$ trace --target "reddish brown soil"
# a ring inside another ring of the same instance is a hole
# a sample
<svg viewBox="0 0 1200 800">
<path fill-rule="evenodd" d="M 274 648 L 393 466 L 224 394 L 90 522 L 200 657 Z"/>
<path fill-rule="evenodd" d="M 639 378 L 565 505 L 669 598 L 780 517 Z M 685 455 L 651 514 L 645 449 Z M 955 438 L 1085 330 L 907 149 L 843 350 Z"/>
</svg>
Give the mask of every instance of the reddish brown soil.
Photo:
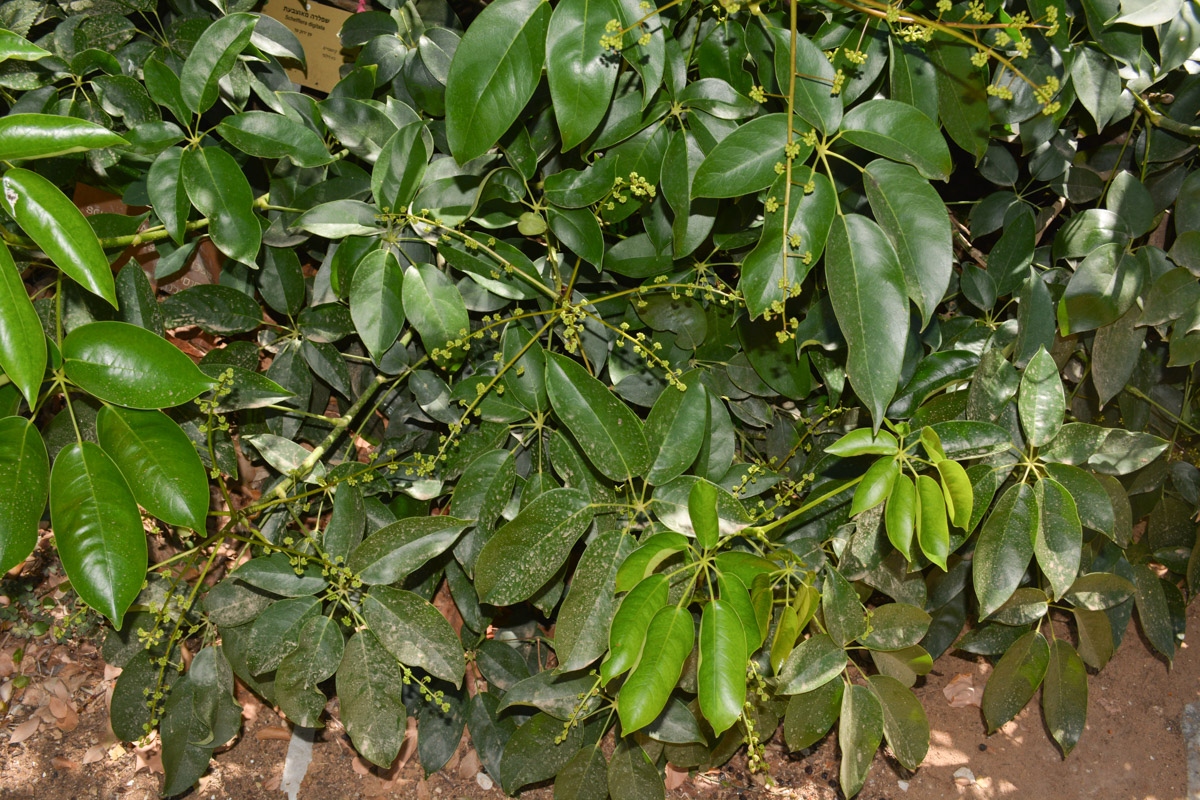
<svg viewBox="0 0 1200 800">
<path fill-rule="evenodd" d="M 941 800 L 945 798 L 1030 798 L 1130 800 L 1185 800 L 1186 764 L 1180 721 L 1183 706 L 1200 698 L 1200 647 L 1182 648 L 1170 672 L 1131 626 L 1124 644 L 1104 671 L 1090 680 L 1089 724 L 1076 751 L 1065 762 L 1046 734 L 1039 710 L 1033 705 L 1002 731 L 987 738 L 978 708 L 950 706 L 941 690 L 958 674 L 984 675 L 986 662 L 945 656 L 917 690 L 933 725 L 931 752 L 923 768 L 911 775 L 881 752 L 860 796 L 864 800 Z M 158 797 L 161 776 L 142 765 L 132 747 L 113 744 L 107 725 L 105 668 L 93 646 L 14 641 L 0 633 L 0 685 L 11 678 L 11 663 L 3 658 L 19 644 L 33 645 L 22 670 L 31 677 L 28 688 L 14 692 L 9 713 L 0 718 L 0 800 L 151 800 Z M 476 782 L 477 762 L 464 743 L 448 769 L 422 782 L 417 764 L 409 763 L 390 781 L 358 766 L 336 722 L 320 734 L 300 800 L 389 797 L 442 800 L 501 800 L 500 790 L 483 791 Z M 773 745 L 768 750 L 774 787 L 746 774 L 741 756 L 709 780 L 692 776 L 670 794 L 671 798 L 796 798 L 826 800 L 838 798 L 836 737 L 829 736 L 810 753 L 788 755 Z M 269 736 L 282 734 L 287 724 L 267 708 L 249 706 L 256 714 L 235 744 L 217 754 L 211 770 L 191 797 L 276 800 L 284 796 L 276 789 L 289 743 Z M 43 716 L 36 733 L 16 745 L 8 740 L 34 713 Z M 958 786 L 952 775 L 962 766 L 971 770 L 977 782 Z M 541 788 L 524 793 L 531 800 L 550 800 L 551 789 Z M 1191 629 L 1200 623 L 1200 609 L 1189 610 Z M 67 694 L 70 704 L 47 701 Z M 78 726 L 68 731 L 73 721 L 71 711 L 78 712 Z M 65 686 L 55 695 L 56 680 Z"/>
</svg>

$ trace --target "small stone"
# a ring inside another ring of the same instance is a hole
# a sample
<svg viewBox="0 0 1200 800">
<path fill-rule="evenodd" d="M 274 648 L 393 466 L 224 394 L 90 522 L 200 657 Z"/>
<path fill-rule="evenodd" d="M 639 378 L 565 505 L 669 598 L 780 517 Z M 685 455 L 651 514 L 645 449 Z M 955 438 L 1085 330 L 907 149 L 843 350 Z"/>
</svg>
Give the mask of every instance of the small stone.
<svg viewBox="0 0 1200 800">
<path fill-rule="evenodd" d="M 962 767 L 954 772 L 953 776 L 955 784 L 962 786 L 969 786 L 975 784 L 976 779 L 972 771 L 966 767 Z"/>
<path fill-rule="evenodd" d="M 493 780 L 485 772 L 480 772 L 475 775 L 475 780 L 477 784 L 482 790 L 487 791 L 491 790 L 493 788 L 494 784 Z"/>
<path fill-rule="evenodd" d="M 910 785 L 908 781 L 904 780 L 898 780 L 897 784 L 899 788 L 902 792 L 907 792 Z"/>
</svg>

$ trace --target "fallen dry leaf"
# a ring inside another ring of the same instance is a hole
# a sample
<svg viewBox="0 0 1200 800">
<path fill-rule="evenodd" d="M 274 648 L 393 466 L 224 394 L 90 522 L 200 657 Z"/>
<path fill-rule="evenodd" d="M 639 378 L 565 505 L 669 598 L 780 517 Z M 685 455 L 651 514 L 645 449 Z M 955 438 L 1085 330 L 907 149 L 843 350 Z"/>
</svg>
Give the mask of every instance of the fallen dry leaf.
<svg viewBox="0 0 1200 800">
<path fill-rule="evenodd" d="M 681 769 L 668 762 L 666 766 L 666 774 L 665 783 L 667 791 L 672 791 L 679 788 L 687 781 L 689 773 L 687 769 Z"/>
<path fill-rule="evenodd" d="M 980 707 L 982 699 L 982 691 L 974 684 L 974 675 L 967 673 L 960 673 L 953 678 L 942 691 L 951 707 L 958 708 L 974 706 Z"/>
<path fill-rule="evenodd" d="M 51 766 L 58 770 L 77 771 L 82 767 L 79 763 L 73 760 L 59 756 L 51 758 Z"/>
<path fill-rule="evenodd" d="M 479 756 L 474 748 L 470 748 L 464 754 L 458 766 L 458 770 L 459 777 L 465 780 L 470 778 L 481 770 L 481 762 Z"/>
<path fill-rule="evenodd" d="M 291 737 L 291 733 L 288 728 L 279 726 L 267 726 L 258 729 L 255 734 L 255 738 L 259 740 L 290 741 Z"/>
<path fill-rule="evenodd" d="M 85 765 L 101 761 L 104 757 L 104 746 L 96 745 L 89 748 L 84 754 L 82 758 L 82 763 Z"/>
<path fill-rule="evenodd" d="M 18 744 L 24 741 L 34 734 L 38 729 L 41 723 L 41 718 L 32 715 L 29 719 L 14 728 L 10 736 L 9 741 L 10 745 Z"/>
</svg>

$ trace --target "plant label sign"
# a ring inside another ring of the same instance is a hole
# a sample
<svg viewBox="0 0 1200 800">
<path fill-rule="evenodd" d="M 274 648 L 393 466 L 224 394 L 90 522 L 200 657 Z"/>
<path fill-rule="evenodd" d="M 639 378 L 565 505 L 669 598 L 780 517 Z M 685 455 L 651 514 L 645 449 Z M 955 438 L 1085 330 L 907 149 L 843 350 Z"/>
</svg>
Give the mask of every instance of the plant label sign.
<svg viewBox="0 0 1200 800">
<path fill-rule="evenodd" d="M 351 13 L 335 7 L 314 2 L 306 3 L 301 0 L 269 0 L 262 9 L 262 13 L 272 17 L 285 25 L 298 37 L 304 49 L 307 62 L 307 72 L 298 68 L 287 69 L 289 77 L 304 86 L 328 93 L 340 79 L 339 70 L 344 61 L 338 32 Z"/>
</svg>

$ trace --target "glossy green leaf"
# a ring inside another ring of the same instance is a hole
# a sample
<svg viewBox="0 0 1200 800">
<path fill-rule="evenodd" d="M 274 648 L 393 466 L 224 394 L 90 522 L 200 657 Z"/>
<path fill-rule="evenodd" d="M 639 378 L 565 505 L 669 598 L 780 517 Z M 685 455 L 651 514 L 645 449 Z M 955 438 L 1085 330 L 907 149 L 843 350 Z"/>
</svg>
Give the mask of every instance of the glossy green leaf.
<svg viewBox="0 0 1200 800">
<path fill-rule="evenodd" d="M 429 155 L 423 134 L 425 128 L 421 122 L 413 122 L 399 128 L 383 148 L 371 173 L 371 189 L 376 202 L 382 209 L 399 210 L 407 209 L 419 189 L 428 163 Z"/>
<path fill-rule="evenodd" d="M 384 769 L 391 765 L 403 743 L 406 725 L 406 711 L 401 695 L 404 677 L 397 661 L 383 646 L 370 630 L 362 630 L 355 633 L 346 644 L 336 676 L 336 689 L 340 705 L 340 718 L 357 751 L 368 760 Z"/>
<path fill-rule="evenodd" d="M 619 62 L 602 44 L 608 22 L 621 16 L 617 3 L 612 0 L 566 0 L 555 7 L 549 22 L 545 40 L 546 71 L 564 151 L 574 148 L 592 133 L 605 116 L 616 80 Z"/>
<path fill-rule="evenodd" d="M 301 214 L 290 226 L 324 238 L 341 239 L 352 236 L 376 236 L 382 234 L 383 230 L 379 225 L 379 211 L 375 206 L 354 199 L 341 199 L 319 204 Z"/>
<path fill-rule="evenodd" d="M 1068 756 L 1078 742 L 1085 728 L 1087 709 L 1087 675 L 1083 660 L 1072 646 L 1064 639 L 1055 639 L 1050 648 L 1049 659 L 1044 680 L 1042 705 L 1047 727 L 1051 736 L 1063 751 L 1064 757 Z"/>
<path fill-rule="evenodd" d="M 50 469 L 46 447 L 41 435 L 31 422 L 21 417 L 10 416 L 0 419 L 0 484 L 9 487 L 0 500 L 0 575 L 7 572 L 24 561 L 34 551 L 38 538 L 38 524 L 45 509 L 49 490 Z"/>
<path fill-rule="evenodd" d="M 404 275 L 402 289 L 403 307 L 435 364 L 443 368 L 456 369 L 464 357 L 462 351 L 451 346 L 453 342 L 465 337 L 470 327 L 470 321 L 461 295 L 458 290 L 441 271 L 429 264 L 416 264 L 408 267 Z"/>
<path fill-rule="evenodd" d="M 812 691 L 831 681 L 843 671 L 847 664 L 846 651 L 827 634 L 822 633 L 811 637 L 798 645 L 787 658 L 779 672 L 776 693 L 786 695 L 801 694 Z"/>
<path fill-rule="evenodd" d="M 36 61 L 51 55 L 50 52 L 34 44 L 24 37 L 6 29 L 0 29 L 0 63 L 10 60 L 19 61 Z"/>
<path fill-rule="evenodd" d="M 190 359 L 170 343 L 143 328 L 123 322 L 107 321 L 87 324 L 71 331 L 63 341 L 62 354 L 67 377 L 80 387 L 103 400 L 132 408 L 151 409 L 171 407 L 187 402 L 211 387 L 213 381 L 200 371 Z"/>
<path fill-rule="evenodd" d="M 616 702 L 623 732 L 629 734 L 648 725 L 660 714 L 681 674 L 684 663 L 691 651 L 695 640 L 694 623 L 689 610 L 675 606 L 666 606 L 656 613 L 647 630 L 646 641 L 655 643 L 654 648 L 647 648 L 621 689 Z"/>
<path fill-rule="evenodd" d="M 933 187 L 911 167 L 880 159 L 868 164 L 863 177 L 867 197 L 876 220 L 895 248 L 904 276 L 908 295 L 922 312 L 923 324 L 928 325 L 948 287 L 952 271 L 952 253 L 950 220 L 944 203 Z"/>
<path fill-rule="evenodd" d="M 871 414 L 875 429 L 880 426 L 884 412 L 894 393 L 899 379 L 909 319 L 907 295 L 903 273 L 893 247 L 877 224 L 865 217 L 850 213 L 835 219 L 830 231 L 825 266 L 830 296 L 840 328 L 848 343 L 847 373 L 852 386 Z"/>
<path fill-rule="evenodd" d="M 0 368 L 19 390 L 31 407 L 35 406 L 47 365 L 46 336 L 17 267 L 7 246 L 0 241 Z"/>
<path fill-rule="evenodd" d="M 550 580 L 565 561 L 575 543 L 585 532 L 593 517 L 587 496 L 576 489 L 553 489 L 538 496 L 511 521 L 496 531 L 480 553 L 475 572 L 476 588 L 482 602 L 494 605 L 510 605 L 527 599 Z"/>
<path fill-rule="evenodd" d="M 873 691 L 881 706 L 883 732 L 889 746 L 898 761 L 907 769 L 916 770 L 923 761 L 929 749 L 930 729 L 928 719 L 920 702 L 910 689 L 894 678 L 886 675 L 875 675 L 868 678 L 869 687 Z"/>
<path fill-rule="evenodd" d="M 787 143 L 788 126 L 786 114 L 778 113 L 758 117 L 739 127 L 721 141 L 709 152 L 697 171 L 692 186 L 692 197 L 726 198 L 752 194 L 771 186 L 777 176 L 775 165 L 785 163 L 784 150 Z M 801 146 L 795 163 L 802 163 L 811 148 Z M 794 125 L 796 137 L 808 131 L 806 126 Z"/>
<path fill-rule="evenodd" d="M 118 467 L 96 444 L 87 441 L 70 445 L 57 454 L 50 476 L 50 510 L 56 545 L 66 574 L 81 599 L 110 619 L 116 628 L 120 629 L 125 612 L 141 590 L 148 561 L 146 538 L 136 501 Z"/>
<path fill-rule="evenodd" d="M 936 68 L 938 109 L 938 115 L 950 138 L 978 162 L 985 155 L 989 142 L 990 116 L 986 91 L 986 82 L 980 69 L 972 64 L 971 58 L 976 51 L 974 47 L 944 35 L 934 35 L 933 46 L 927 48 L 926 52 Z"/>
<path fill-rule="evenodd" d="M 1005 602 L 1017 587 L 1033 556 L 1033 543 L 1039 523 L 1039 508 L 1034 490 L 1026 484 L 1019 484 L 1009 488 L 1001 498 L 982 528 L 973 559 L 973 584 L 979 601 L 981 617 L 988 616 Z"/>
<path fill-rule="evenodd" d="M 947 511 L 944 495 L 937 481 L 927 475 L 919 475 L 916 480 L 917 515 L 916 524 L 918 543 L 923 554 L 934 564 L 946 571 L 949 551 L 949 535 Z"/>
<path fill-rule="evenodd" d="M 952 164 L 949 151 L 935 123 L 913 106 L 895 100 L 875 99 L 861 104 L 845 114 L 841 127 L 842 136 L 856 146 L 893 160 L 911 164 L 926 178 L 946 180 L 949 176 Z"/>
<path fill-rule="evenodd" d="M 186 229 L 186 225 L 191 206 L 182 176 L 183 152 L 179 147 L 169 147 L 156 157 L 149 170 L 147 191 L 155 213 L 177 245 L 183 245 Z"/>
<path fill-rule="evenodd" d="M 897 454 L 899 450 L 898 443 L 894 436 L 886 431 L 873 431 L 867 428 L 859 428 L 846 434 L 824 449 L 826 453 L 846 458 L 862 455 L 874 454 L 889 456 Z"/>
<path fill-rule="evenodd" d="M 656 613 L 667 604 L 668 586 L 666 576 L 659 574 L 650 576 L 636 585 L 622 600 L 613 618 L 608 637 L 609 653 L 601 665 L 601 676 L 604 684 L 635 666 L 639 661 L 646 638 L 646 632 Z"/>
<path fill-rule="evenodd" d="M 720 536 L 717 512 L 717 488 L 712 484 L 705 481 L 695 481 L 690 491 L 688 501 L 689 517 L 699 545 L 706 549 L 713 549 L 717 544 Z"/>
<path fill-rule="evenodd" d="M 182 181 L 188 196 L 195 207 L 210 220 L 209 233 L 214 244 L 224 253 L 237 261 L 254 266 L 261 245 L 262 231 L 253 210 L 253 193 L 242 169 L 231 155 L 217 147 L 205 147 L 186 151 L 182 158 Z"/>
<path fill-rule="evenodd" d="M 599 222 L 594 213 L 587 209 L 558 209 L 550 206 L 547 216 L 550 229 L 559 240 L 573 253 L 599 269 L 603 263 L 605 254 L 603 235 Z"/>
<path fill-rule="evenodd" d="M 192 48 L 180 74 L 180 89 L 181 97 L 192 112 L 200 114 L 206 111 L 216 102 L 218 94 L 218 81 L 232 70 L 240 54 L 250 42 L 257 16 L 244 13 L 235 13 L 221 18 L 206 28 Z"/>
<path fill-rule="evenodd" d="M 19 226 L 63 273 L 113 306 L 117 306 L 115 285 L 109 263 L 93 230 L 77 207 L 52 183 L 40 174 L 19 168 L 7 170 L 0 180 L 0 204 Z"/>
<path fill-rule="evenodd" d="M 989 733 L 993 732 L 1010 720 L 1023 709 L 1041 684 L 1046 674 L 1050 656 L 1050 647 L 1039 631 L 1030 631 L 1013 643 L 999 660 L 988 680 L 982 700 L 982 709 Z"/>
<path fill-rule="evenodd" d="M 276 159 L 286 157 L 299 167 L 316 167 L 328 163 L 332 158 L 319 135 L 304 125 L 281 114 L 258 111 L 248 111 L 225 118 L 217 125 L 217 131 L 223 139 L 240 151 L 256 157 Z"/>
<path fill-rule="evenodd" d="M 698 672 L 697 681 L 701 711 L 718 736 L 733 725 L 741 714 L 746 694 L 746 639 L 739 617 L 725 601 L 717 599 L 704 606 L 700 622 Z"/>
<path fill-rule="evenodd" d="M 831 91 L 835 78 L 835 71 L 828 58 L 809 38 L 801 34 L 796 36 L 794 50 L 792 46 L 792 38 L 786 27 L 773 28 L 775 76 L 782 91 L 793 95 L 796 114 L 827 135 L 833 135 L 838 129 L 843 117 L 842 99 Z M 794 74 L 794 92 L 789 92 Z"/>
<path fill-rule="evenodd" d="M 885 508 L 885 521 L 886 531 L 890 542 L 908 561 L 912 561 L 912 540 L 916 525 L 917 505 L 916 489 L 912 479 L 902 474 L 896 478 Z"/>
<path fill-rule="evenodd" d="M 551 404 L 556 413 L 580 443 L 589 460 L 605 476 L 616 481 L 623 481 L 641 475 L 650 464 L 650 454 L 640 419 L 618 398 L 574 360 L 562 355 L 552 353 L 547 356 L 546 383 Z"/>
<path fill-rule="evenodd" d="M 872 760 L 883 738 L 884 728 L 884 714 L 878 697 L 870 688 L 850 683 L 845 689 L 842 697 L 838 741 L 841 760 L 839 777 L 842 791 L 848 797 L 852 797 L 860 791 L 865 781 Z"/>
<path fill-rule="evenodd" d="M 855 490 L 850 513 L 854 516 L 872 508 L 885 501 L 891 493 L 896 480 L 900 473 L 899 464 L 893 459 L 885 456 L 876 460 L 864 475 L 862 481 Z"/>
<path fill-rule="evenodd" d="M 275 553 L 268 556 L 261 556 L 251 559 L 238 567 L 233 574 L 236 579 L 247 585 L 286 597 L 301 597 L 315 594 L 325 587 L 327 583 L 318 564 L 311 562 L 298 572 L 285 553 Z"/>
<path fill-rule="evenodd" d="M 1135 589 L 1132 583 L 1119 575 L 1105 572 L 1083 574 L 1075 580 L 1062 598 L 1080 608 L 1095 611 L 1102 611 L 1122 603 L 1134 594 Z"/>
<path fill-rule="evenodd" d="M 405 321 L 402 290 L 403 272 L 396 258 L 390 251 L 376 250 L 367 254 L 359 263 L 354 272 L 350 290 L 350 312 L 356 329 L 374 360 L 378 363 L 386 351 L 394 344 L 402 329 Z"/>
<path fill-rule="evenodd" d="M 403 518 L 370 535 L 353 551 L 347 562 L 347 568 L 358 575 L 366 584 L 397 584 L 430 560 L 444 552 L 455 543 L 472 522 L 443 515 L 439 516 Z"/>
<path fill-rule="evenodd" d="M 185 432 L 169 417 L 160 411 L 104 406 L 95 421 L 99 444 L 120 470 L 138 503 L 150 513 L 167 523 L 190 528 L 199 533 L 206 532 L 205 521 L 210 501 L 208 477 L 195 448 Z"/>
<path fill-rule="evenodd" d="M 459 686 L 466 670 L 461 642 L 450 625 L 436 608 L 416 594 L 386 586 L 374 586 L 367 595 L 362 606 L 364 619 L 384 647 L 403 664 L 420 667 L 434 676 Z"/>
<path fill-rule="evenodd" d="M 116 147 L 127 143 L 125 139 L 101 125 L 74 117 L 35 113 L 9 114 L 0 120 L 0 160 L 9 161 L 55 157 L 99 148 Z"/>
<path fill-rule="evenodd" d="M 1034 551 L 1039 566 L 1049 582 L 1055 599 L 1060 598 L 1073 583 L 1078 572 L 1082 545 L 1082 529 L 1075 503 L 1066 487 L 1050 478 L 1038 480 L 1035 486 L 1035 497 L 1039 512 L 1034 542 Z"/>
<path fill-rule="evenodd" d="M 662 778 L 654 764 L 636 740 L 626 737 L 622 737 L 613 753 L 608 769 L 608 785 L 610 796 L 625 798 L 629 800 L 665 800 L 665 787 Z"/>
<path fill-rule="evenodd" d="M 645 422 L 644 431 L 652 461 L 646 473 L 647 482 L 660 487 L 678 477 L 694 462 L 701 449 L 706 431 L 707 415 L 707 398 L 703 385 L 698 381 L 692 381 L 682 393 L 677 390 L 665 390 L 655 402 Z"/>
<path fill-rule="evenodd" d="M 519 116 L 532 95 L 540 79 L 546 53 L 546 37 L 551 14 L 550 6 L 540 0 L 502 0 L 487 6 L 463 37 L 451 64 L 446 85 L 446 131 L 451 153 L 462 164 L 482 154 L 491 147 Z"/>
<path fill-rule="evenodd" d="M 1048 352 L 1043 347 L 1034 356 L 1026 367 L 1021 380 L 1018 402 L 1022 427 L 1032 445 L 1041 446 L 1051 441 L 1061 429 L 1066 406 L 1065 395 L 1056 364 Z"/>
</svg>

